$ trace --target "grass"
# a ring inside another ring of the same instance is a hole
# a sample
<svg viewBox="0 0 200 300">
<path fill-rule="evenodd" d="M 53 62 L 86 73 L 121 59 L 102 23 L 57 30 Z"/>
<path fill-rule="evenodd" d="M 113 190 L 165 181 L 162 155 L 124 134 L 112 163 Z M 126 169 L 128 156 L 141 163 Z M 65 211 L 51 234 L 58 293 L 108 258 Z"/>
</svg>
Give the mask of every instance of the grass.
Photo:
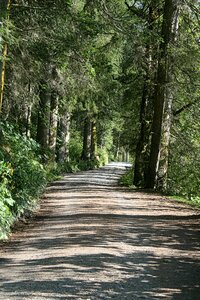
<svg viewBox="0 0 200 300">
<path fill-rule="evenodd" d="M 123 174 L 119 180 L 119 182 L 118 182 L 120 186 L 123 186 L 131 188 L 136 188 L 133 184 L 133 168 L 131 168 L 124 174 Z"/>
<path fill-rule="evenodd" d="M 167 198 L 169 200 L 175 201 L 181 203 L 186 204 L 194 208 L 200 209 L 200 197 L 196 196 L 190 198 L 192 199 L 189 199 L 183 196 L 170 194 L 163 194 L 163 196 Z M 122 176 L 119 181 L 119 185 L 122 186 L 128 187 L 132 190 L 140 190 L 139 188 L 137 189 L 133 184 L 133 169 L 131 168 L 123 175 Z"/>
<path fill-rule="evenodd" d="M 174 200 L 180 203 L 186 204 L 192 207 L 200 209 L 200 197 L 195 197 L 190 200 L 182 196 L 174 195 L 169 195 L 165 197 L 170 200 L 171 200 L 175 201 Z"/>
</svg>

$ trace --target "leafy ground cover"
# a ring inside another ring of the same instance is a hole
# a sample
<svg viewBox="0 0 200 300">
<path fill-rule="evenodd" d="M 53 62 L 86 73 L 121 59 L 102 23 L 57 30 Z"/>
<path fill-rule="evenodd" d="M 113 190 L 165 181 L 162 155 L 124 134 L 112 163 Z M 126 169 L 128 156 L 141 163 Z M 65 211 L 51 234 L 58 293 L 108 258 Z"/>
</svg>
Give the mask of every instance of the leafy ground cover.
<svg viewBox="0 0 200 300">
<path fill-rule="evenodd" d="M 0 123 L 1 131 L 1 138 L 0 143 L 1 147 L 0 154 L 0 239 L 4 239 L 7 238 L 15 221 L 16 221 L 23 216 L 30 215 L 37 205 L 39 197 L 43 191 L 47 183 L 59 178 L 64 173 L 73 173 L 84 170 L 89 170 L 97 168 L 102 163 L 98 160 L 92 161 L 83 161 L 79 159 L 61 164 L 52 163 L 43 164 L 39 146 L 35 140 L 26 137 L 17 132 L 17 131 L 14 127 L 4 123 Z"/>
<path fill-rule="evenodd" d="M 169 199 L 174 200 L 178 202 L 184 203 L 196 208 L 200 208 L 200 198 L 197 194 L 193 195 L 185 193 L 175 194 L 170 192 L 170 190 L 168 191 L 166 191 L 165 196 Z M 133 184 L 133 167 L 126 172 L 126 173 L 122 175 L 119 181 L 119 184 L 122 186 L 128 187 L 131 189 L 137 189 Z M 186 188 L 182 190 L 187 190 Z"/>
<path fill-rule="evenodd" d="M 27 212 L 32 210 L 36 206 L 37 199 L 46 184 L 46 170 L 40 161 L 40 157 L 38 154 L 39 148 L 36 142 L 21 135 L 11 126 L 1 124 L 1 145 L 0 156 L 1 160 L 0 165 L 0 238 L 6 238 L 14 221 Z"/>
</svg>

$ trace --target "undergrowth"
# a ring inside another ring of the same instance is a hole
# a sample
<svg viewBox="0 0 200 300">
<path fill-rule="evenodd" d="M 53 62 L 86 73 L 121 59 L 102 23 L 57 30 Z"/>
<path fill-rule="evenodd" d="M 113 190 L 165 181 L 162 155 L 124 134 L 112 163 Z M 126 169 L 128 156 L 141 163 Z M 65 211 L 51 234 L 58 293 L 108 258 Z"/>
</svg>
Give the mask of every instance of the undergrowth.
<svg viewBox="0 0 200 300">
<path fill-rule="evenodd" d="M 175 200 L 175 201 L 190 205 L 191 206 L 196 208 L 200 208 L 200 197 L 194 197 L 189 199 L 185 197 L 187 196 L 171 195 L 166 197 L 170 200 Z"/>
<path fill-rule="evenodd" d="M 42 165 L 42 157 L 40 157 L 40 152 L 39 145 L 34 140 L 21 135 L 15 128 L 8 124 L 0 123 L 0 203 L 0 240 L 8 238 L 12 226 L 20 217 L 31 214 L 38 202 L 39 197 L 43 191 L 47 183 L 60 178 L 63 173 L 72 173 L 80 171 L 93 169 L 99 167 L 100 163 L 98 160 L 89 161 L 82 161 L 82 160 L 66 162 L 62 164 L 50 163 L 46 165 Z"/>
<path fill-rule="evenodd" d="M 119 185 L 128 187 L 132 187 L 135 188 L 135 186 L 133 186 L 133 168 L 131 168 L 124 174 L 123 174 L 119 180 Z"/>
<path fill-rule="evenodd" d="M 46 184 L 46 172 L 40 160 L 38 153 L 39 147 L 35 141 L 22 136 L 10 125 L 0 123 L 0 143 L 1 147 L 0 154 L 0 239 L 3 239 L 7 237 L 10 231 L 12 224 L 21 216 L 34 208 L 37 199 Z"/>
<path fill-rule="evenodd" d="M 165 196 L 169 199 L 175 200 L 179 202 L 187 204 L 193 207 L 200 208 L 200 197 L 190 194 L 182 194 L 174 195 L 172 192 L 168 191 L 167 192 L 167 196 L 166 193 L 163 195 Z M 131 168 L 123 175 L 121 177 L 119 181 L 119 185 L 127 187 L 136 189 L 136 188 L 133 184 L 133 168 Z M 158 190 L 157 192 L 159 192 Z"/>
</svg>

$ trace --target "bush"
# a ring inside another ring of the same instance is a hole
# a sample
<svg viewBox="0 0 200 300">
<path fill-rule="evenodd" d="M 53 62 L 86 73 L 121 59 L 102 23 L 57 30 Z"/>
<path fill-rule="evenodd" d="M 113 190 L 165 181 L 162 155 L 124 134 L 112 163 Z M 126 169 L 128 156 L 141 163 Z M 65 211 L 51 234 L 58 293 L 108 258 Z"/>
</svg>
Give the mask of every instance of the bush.
<svg viewBox="0 0 200 300">
<path fill-rule="evenodd" d="M 178 195 L 185 197 L 189 200 L 194 201 L 200 197 L 200 165 L 199 144 L 197 149 L 190 141 L 188 152 L 187 150 L 185 145 L 180 143 L 179 145 L 175 144 L 176 148 L 174 147 L 171 152 L 169 164 L 168 181 L 168 193 Z"/>
<path fill-rule="evenodd" d="M 133 168 L 129 169 L 124 175 L 123 174 L 119 181 L 119 183 L 120 185 L 128 187 L 133 186 Z"/>
<path fill-rule="evenodd" d="M 98 148 L 97 152 L 99 157 L 99 165 L 102 166 L 106 165 L 108 162 L 109 161 L 108 154 L 107 150 L 104 148 L 103 149 L 99 148 Z"/>
<path fill-rule="evenodd" d="M 199 134 L 200 128 L 200 124 L 197 120 L 196 116 L 200 113 L 199 106 L 192 106 L 189 115 L 187 110 L 184 110 L 178 117 L 174 119 L 174 125 L 172 128 L 172 134 L 170 148 L 169 166 L 168 177 L 168 190 L 169 194 L 177 195 L 182 196 L 186 198 L 192 202 L 199 202 L 200 196 L 200 150 L 199 152 L 200 144 Z"/>
<path fill-rule="evenodd" d="M 66 162 L 59 166 L 59 169 L 61 173 L 75 173 L 75 172 L 91 170 L 99 167 L 99 161 L 97 160 L 91 160 L 83 161 L 85 160 L 80 160 L 78 161 L 74 161 Z"/>
<path fill-rule="evenodd" d="M 84 171 L 91 170 L 96 168 L 99 167 L 99 164 L 98 160 L 90 160 L 86 161 L 79 161 L 78 166 L 79 170 Z"/>
<path fill-rule="evenodd" d="M 0 140 L 1 148 L 2 150 L 0 154 L 2 160 L 0 167 L 0 171 L 1 185 L 0 189 L 1 209 L 0 219 L 1 231 L 1 238 L 5 236 L 14 220 L 19 217 L 27 211 L 33 209 L 37 198 L 43 189 L 46 183 L 46 172 L 43 166 L 40 162 L 39 151 L 39 146 L 34 140 L 21 136 L 12 126 L 1 123 Z"/>
<path fill-rule="evenodd" d="M 65 162 L 61 165 L 60 166 L 60 170 L 65 173 L 74 173 L 80 170 L 78 166 L 78 162 L 76 161 L 72 161 L 68 162 L 69 161 Z"/>
<path fill-rule="evenodd" d="M 0 239 L 5 238 L 7 233 L 9 232 L 9 230 L 10 226 L 13 221 L 13 217 L 12 214 L 11 209 L 13 206 L 15 201 L 12 197 L 11 192 L 9 186 L 9 182 L 10 184 L 13 172 L 13 170 L 10 164 L 6 163 L 5 161 L 1 161 L 0 164 Z"/>
<path fill-rule="evenodd" d="M 70 160 L 74 162 L 75 161 L 76 161 L 80 160 L 82 152 L 82 139 L 79 133 L 78 132 L 74 132 L 70 139 L 69 146 L 69 154 Z"/>
</svg>

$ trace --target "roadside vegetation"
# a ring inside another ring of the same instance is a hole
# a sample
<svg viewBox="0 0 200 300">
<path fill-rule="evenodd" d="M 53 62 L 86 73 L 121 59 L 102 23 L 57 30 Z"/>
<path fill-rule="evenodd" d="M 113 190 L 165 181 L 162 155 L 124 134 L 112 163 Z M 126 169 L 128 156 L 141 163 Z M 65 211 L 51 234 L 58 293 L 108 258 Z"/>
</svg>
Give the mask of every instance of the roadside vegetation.
<svg viewBox="0 0 200 300">
<path fill-rule="evenodd" d="M 198 0 L 151 0 L 122 1 L 118 0 L 103 1 L 95 0 L 48 0 L 44 1 L 34 0 L 6 0 L 0 2 L 0 233 L 0 238 L 5 238 L 15 220 L 35 207 L 37 199 L 48 181 L 54 180 L 66 172 L 73 172 L 95 168 L 105 164 L 109 161 L 133 161 L 133 169 L 121 179 L 126 185 L 154 190 L 167 194 L 182 196 L 192 202 L 199 203 L 200 191 L 200 136 L 199 76 L 200 64 L 199 37 L 199 13 L 200 5 Z"/>
<path fill-rule="evenodd" d="M 200 197 L 195 194 L 194 195 L 182 192 L 182 194 L 180 191 L 176 193 L 173 193 L 173 190 L 169 190 L 171 189 L 164 191 L 163 196 L 170 200 L 170 199 L 179 202 L 189 205 L 195 208 L 200 208 Z M 122 175 L 119 181 L 119 185 L 125 187 L 129 188 L 131 190 L 139 190 L 139 188 L 133 185 L 133 175 L 132 177 L 133 172 L 133 168 L 131 168 L 123 175 Z M 153 190 L 150 191 L 153 192 L 157 192 L 159 191 Z M 176 192 L 177 189 L 174 189 L 174 192 Z M 187 189 L 184 190 L 187 191 Z M 160 192 L 162 195 L 161 191 Z"/>
</svg>

